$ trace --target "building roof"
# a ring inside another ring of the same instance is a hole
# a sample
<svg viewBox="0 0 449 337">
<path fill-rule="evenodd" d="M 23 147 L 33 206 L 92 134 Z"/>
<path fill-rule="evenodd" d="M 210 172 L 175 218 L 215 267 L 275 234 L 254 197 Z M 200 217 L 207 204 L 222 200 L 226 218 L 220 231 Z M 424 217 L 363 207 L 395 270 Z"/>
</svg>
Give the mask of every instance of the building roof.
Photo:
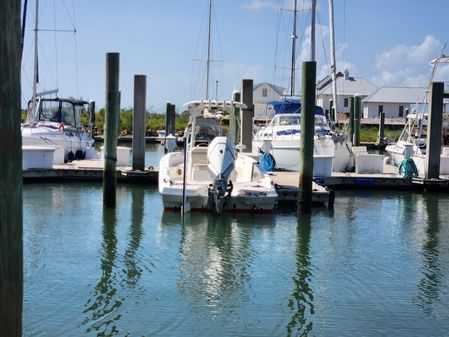
<svg viewBox="0 0 449 337">
<path fill-rule="evenodd" d="M 271 84 L 267 82 L 261 82 L 263 83 L 258 83 L 254 85 L 253 90 L 255 90 L 259 87 L 265 84 L 272 88 L 276 93 L 280 95 L 280 96 L 284 94 L 285 88 L 281 87 L 282 86 L 277 86 L 273 84 Z"/>
<path fill-rule="evenodd" d="M 422 87 L 400 87 L 384 86 L 379 88 L 364 99 L 363 98 L 363 103 L 371 103 L 375 102 L 390 103 L 421 103 L 423 100 L 426 88 Z"/>
<path fill-rule="evenodd" d="M 349 76 L 349 72 L 346 70 L 344 76 L 336 78 L 337 91 L 338 95 L 353 95 L 357 94 L 362 96 L 366 96 L 371 94 L 375 89 L 376 91 L 376 86 L 366 79 L 362 77 L 355 77 Z M 332 86 L 330 81 L 327 85 L 323 86 L 317 88 L 317 95 L 332 95 Z"/>
</svg>

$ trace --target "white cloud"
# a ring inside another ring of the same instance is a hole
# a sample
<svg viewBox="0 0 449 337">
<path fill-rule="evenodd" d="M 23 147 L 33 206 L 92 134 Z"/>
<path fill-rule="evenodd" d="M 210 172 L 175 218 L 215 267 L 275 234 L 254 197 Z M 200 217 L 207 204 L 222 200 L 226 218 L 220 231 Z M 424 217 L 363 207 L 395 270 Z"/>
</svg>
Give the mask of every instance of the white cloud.
<svg viewBox="0 0 449 337">
<path fill-rule="evenodd" d="M 243 8 L 250 10 L 273 9 L 277 9 L 277 6 L 275 2 L 267 0 L 252 0 L 251 2 L 243 5 Z"/>
<path fill-rule="evenodd" d="M 379 72 L 373 80 L 382 85 L 426 86 L 430 78 L 431 69 L 429 62 L 440 55 L 442 48 L 442 44 L 438 39 L 431 35 L 427 35 L 422 43 L 418 45 L 410 46 L 401 44 L 394 47 L 378 56 L 376 66 Z M 449 74 L 449 70 L 447 66 L 440 65 L 434 80 L 442 79 Z"/>
<path fill-rule="evenodd" d="M 243 5 L 242 7 L 249 10 L 254 10 L 271 9 L 278 10 L 278 1 L 262 0 L 252 0 L 252 1 Z M 300 11 L 311 10 L 311 0 L 298 0 L 297 5 L 297 10 Z M 281 9 L 286 10 L 294 10 L 294 2 L 291 0 L 283 0 L 280 6 Z"/>
</svg>

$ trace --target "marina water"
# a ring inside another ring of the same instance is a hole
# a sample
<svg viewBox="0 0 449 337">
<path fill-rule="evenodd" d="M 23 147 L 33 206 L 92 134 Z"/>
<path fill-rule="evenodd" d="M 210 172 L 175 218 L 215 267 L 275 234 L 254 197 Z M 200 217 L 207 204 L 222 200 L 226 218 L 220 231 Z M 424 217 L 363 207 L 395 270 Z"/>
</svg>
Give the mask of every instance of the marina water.
<svg viewBox="0 0 449 337">
<path fill-rule="evenodd" d="M 316 207 L 310 217 L 298 216 L 290 209 L 278 209 L 273 215 L 227 214 L 218 216 L 201 213 L 188 214 L 182 226 L 179 213 L 164 212 L 156 186 L 118 184 L 116 210 L 102 209 L 102 183 L 79 183 L 49 184 L 24 184 L 24 336 L 361 336 L 448 336 L 449 326 L 449 200 L 444 194 L 427 194 L 400 192 L 337 191 L 334 211 Z M 147 156 L 147 165 L 157 166 L 158 148 Z"/>
</svg>

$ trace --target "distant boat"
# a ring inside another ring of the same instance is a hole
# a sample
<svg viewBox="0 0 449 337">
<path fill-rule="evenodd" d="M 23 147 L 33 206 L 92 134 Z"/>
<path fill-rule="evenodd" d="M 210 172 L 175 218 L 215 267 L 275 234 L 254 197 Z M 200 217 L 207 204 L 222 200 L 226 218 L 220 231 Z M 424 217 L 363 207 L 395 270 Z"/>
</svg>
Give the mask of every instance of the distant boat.
<svg viewBox="0 0 449 337">
<path fill-rule="evenodd" d="M 63 154 L 61 161 L 67 162 L 76 159 L 81 159 L 95 157 L 98 156 L 93 148 L 94 140 L 91 133 L 94 114 L 90 105 L 87 101 L 71 98 L 46 98 L 46 96 L 57 94 L 57 90 L 48 91 L 43 93 L 37 93 L 38 73 L 38 36 L 39 0 L 36 0 L 36 10 L 34 46 L 33 97 L 28 103 L 26 120 L 21 129 L 23 145 L 30 146 L 34 145 L 55 147 L 55 149 L 60 149 Z"/>
<path fill-rule="evenodd" d="M 420 105 L 422 109 L 418 112 L 413 113 L 406 115 L 406 123 L 397 141 L 386 146 L 385 150 L 390 156 L 394 165 L 400 166 L 403 161 L 406 157 L 410 157 L 414 160 L 420 174 L 424 174 L 425 152 L 427 131 L 428 105 L 428 93 L 438 64 L 443 63 L 449 63 L 449 57 L 443 56 L 431 61 L 432 66 L 432 70 L 428 88 L 424 93 L 424 97 Z M 442 126 L 444 139 L 449 140 L 449 116 L 446 112 L 443 116 L 443 122 Z"/>
<path fill-rule="evenodd" d="M 299 170 L 300 150 L 300 127 L 301 105 L 299 97 L 295 96 L 294 86 L 295 88 L 296 36 L 296 27 L 297 1 L 295 0 L 294 5 L 294 11 L 292 39 L 292 57 L 290 81 L 291 90 L 290 95 L 282 98 L 281 100 L 268 103 L 270 111 L 274 111 L 274 114 L 267 126 L 257 131 L 253 136 L 252 148 L 254 154 L 258 154 L 262 152 L 268 152 L 273 156 L 276 163 L 276 168 L 295 171 Z M 352 168 L 353 164 L 351 145 L 347 143 L 344 137 L 333 132 L 329 127 L 329 122 L 326 117 L 322 108 L 317 106 L 315 110 L 314 156 L 320 156 L 333 157 L 332 170 L 337 172 L 341 171 L 345 171 Z"/>
</svg>

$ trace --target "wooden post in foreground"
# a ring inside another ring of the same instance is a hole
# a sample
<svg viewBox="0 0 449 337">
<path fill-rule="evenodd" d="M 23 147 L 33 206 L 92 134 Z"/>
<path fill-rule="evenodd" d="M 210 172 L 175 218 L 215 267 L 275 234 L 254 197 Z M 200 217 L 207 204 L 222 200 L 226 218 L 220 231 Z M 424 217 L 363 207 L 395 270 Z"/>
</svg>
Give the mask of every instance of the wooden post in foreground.
<svg viewBox="0 0 449 337">
<path fill-rule="evenodd" d="M 240 117 L 241 125 L 241 134 L 240 139 L 242 144 L 246 146 L 245 150 L 242 152 L 252 152 L 252 137 L 253 133 L 252 130 L 254 113 L 253 96 L 253 79 L 242 79 L 242 91 L 241 95 L 242 101 L 248 108 L 241 110 L 241 119 Z"/>
<path fill-rule="evenodd" d="M 116 208 L 116 174 L 117 152 L 118 119 L 120 98 L 119 91 L 119 53 L 106 53 L 106 100 L 105 123 L 104 152 L 103 192 L 103 206 L 109 208 Z"/>
<path fill-rule="evenodd" d="M 146 75 L 134 75 L 134 101 L 133 124 L 132 149 L 132 164 L 133 170 L 145 171 L 145 133 L 146 123 L 145 119 L 146 105 Z"/>
<path fill-rule="evenodd" d="M 302 91 L 301 95 L 302 99 L 300 135 L 299 183 L 299 188 L 298 213 L 306 214 L 311 212 L 312 202 L 313 163 L 314 135 L 315 129 L 314 124 L 315 120 L 316 88 L 316 62 L 311 61 L 302 63 Z"/>
<path fill-rule="evenodd" d="M 22 156 L 20 122 L 20 99 L 21 95 L 20 74 L 21 49 L 20 44 L 20 0 L 4 0 L 2 4 L 2 9 L 0 13 L 0 79 L 0 207 L 0 336 L 17 337 L 22 335 L 23 269 L 23 226 L 22 203 Z"/>
<path fill-rule="evenodd" d="M 425 179 L 439 178 L 440 169 L 440 165 L 442 126 L 443 102 L 444 90 L 444 82 L 432 82 L 430 93 L 430 99 L 428 121 L 425 168 Z"/>
</svg>

